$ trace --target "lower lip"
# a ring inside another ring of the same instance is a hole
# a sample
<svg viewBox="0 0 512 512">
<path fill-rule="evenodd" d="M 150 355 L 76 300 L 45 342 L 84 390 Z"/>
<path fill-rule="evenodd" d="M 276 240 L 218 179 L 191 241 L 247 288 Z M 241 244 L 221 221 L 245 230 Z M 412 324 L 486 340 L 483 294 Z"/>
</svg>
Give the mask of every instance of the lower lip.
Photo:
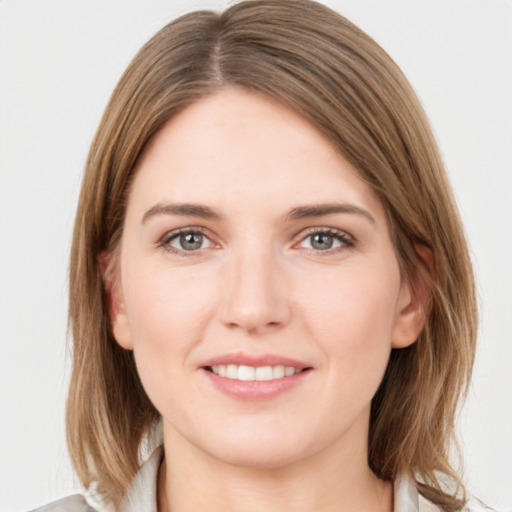
<svg viewBox="0 0 512 512">
<path fill-rule="evenodd" d="M 311 369 L 304 370 L 301 372 L 292 376 L 265 381 L 243 381 L 219 376 L 203 368 L 202 370 L 210 380 L 215 387 L 222 392 L 233 397 L 250 400 L 256 400 L 272 398 L 293 388 L 300 385 L 311 374 Z"/>
</svg>

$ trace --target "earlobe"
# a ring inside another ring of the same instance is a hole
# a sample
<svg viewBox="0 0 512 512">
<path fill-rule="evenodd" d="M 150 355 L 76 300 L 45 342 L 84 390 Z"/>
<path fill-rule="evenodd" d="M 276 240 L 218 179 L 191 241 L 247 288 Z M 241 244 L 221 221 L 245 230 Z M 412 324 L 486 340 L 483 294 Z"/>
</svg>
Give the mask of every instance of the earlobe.
<svg viewBox="0 0 512 512">
<path fill-rule="evenodd" d="M 108 302 L 109 316 L 112 333 L 117 343 L 123 348 L 127 350 L 132 350 L 133 346 L 131 332 L 125 307 L 122 289 L 119 277 L 118 264 L 117 259 L 112 253 L 103 253 L 100 257 L 100 266 L 106 293 L 108 298 Z"/>
<path fill-rule="evenodd" d="M 423 329 L 429 312 L 430 306 L 431 291 L 425 275 L 419 269 L 411 280 L 404 281 L 401 287 L 392 339 L 392 348 L 404 348 L 410 346 L 417 340 Z M 426 247 L 418 244 L 415 248 L 418 255 L 429 269 L 432 269 L 433 261 L 432 251 Z"/>
</svg>

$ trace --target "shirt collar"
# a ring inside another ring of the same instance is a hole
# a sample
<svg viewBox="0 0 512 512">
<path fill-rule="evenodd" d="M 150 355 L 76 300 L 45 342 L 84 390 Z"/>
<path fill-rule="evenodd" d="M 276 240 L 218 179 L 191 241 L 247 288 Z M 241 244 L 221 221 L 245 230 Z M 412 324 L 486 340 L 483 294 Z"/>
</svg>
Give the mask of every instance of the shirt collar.
<svg viewBox="0 0 512 512">
<path fill-rule="evenodd" d="M 413 481 L 408 477 L 401 475 L 394 481 L 394 512 L 419 512 L 419 498 L 417 489 Z"/>
</svg>

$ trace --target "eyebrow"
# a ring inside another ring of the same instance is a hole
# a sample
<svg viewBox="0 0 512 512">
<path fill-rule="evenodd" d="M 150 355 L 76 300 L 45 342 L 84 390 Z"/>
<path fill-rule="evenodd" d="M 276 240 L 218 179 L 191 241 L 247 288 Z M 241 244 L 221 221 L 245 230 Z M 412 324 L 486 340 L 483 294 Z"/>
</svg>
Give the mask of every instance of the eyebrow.
<svg viewBox="0 0 512 512">
<path fill-rule="evenodd" d="M 355 214 L 361 216 L 373 224 L 376 224 L 374 217 L 366 210 L 355 205 L 344 203 L 330 203 L 326 204 L 319 204 L 295 207 L 291 209 L 287 216 L 289 220 L 297 220 L 306 218 L 319 217 L 339 213 Z"/>
<path fill-rule="evenodd" d="M 299 206 L 291 209 L 285 217 L 289 220 L 298 220 L 308 218 L 320 217 L 339 213 L 360 215 L 375 226 L 376 222 L 373 216 L 366 210 L 355 205 L 344 203 L 328 203 L 326 204 L 319 204 Z M 219 220 L 223 217 L 217 210 L 203 205 L 187 203 L 173 204 L 164 204 L 158 203 L 145 212 L 141 223 L 145 223 L 149 218 L 160 215 L 170 215 L 194 217 L 210 220 Z"/>
<path fill-rule="evenodd" d="M 221 216 L 217 211 L 212 208 L 202 205 L 185 203 L 179 204 L 162 204 L 158 203 L 146 211 L 142 219 L 142 223 L 145 223 L 149 218 L 160 215 L 170 215 L 194 217 L 212 220 L 220 220 Z"/>
</svg>

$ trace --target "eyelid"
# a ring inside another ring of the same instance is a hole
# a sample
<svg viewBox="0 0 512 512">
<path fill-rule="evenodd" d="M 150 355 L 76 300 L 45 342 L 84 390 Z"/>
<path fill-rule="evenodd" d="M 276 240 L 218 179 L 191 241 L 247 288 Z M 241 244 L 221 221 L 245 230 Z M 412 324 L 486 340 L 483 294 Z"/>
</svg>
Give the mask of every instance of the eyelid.
<svg viewBox="0 0 512 512">
<path fill-rule="evenodd" d="M 214 248 L 219 245 L 211 234 L 210 231 L 200 226 L 186 226 L 165 232 L 157 241 L 157 246 L 161 247 L 169 253 L 187 257 L 198 255 L 207 249 Z M 203 248 L 191 251 L 188 251 L 171 246 L 170 242 L 183 234 L 200 234 L 209 240 L 212 245 L 212 247 Z"/>
<path fill-rule="evenodd" d="M 298 245 L 309 237 L 316 234 L 324 234 L 336 238 L 342 242 L 342 246 L 324 250 L 320 250 L 309 248 L 304 248 L 304 250 L 313 252 L 316 254 L 321 254 L 328 255 L 354 247 L 358 241 L 352 235 L 345 231 L 337 228 L 327 227 L 312 227 L 302 231 L 297 235 L 298 241 L 294 243 L 294 247 L 297 247 Z"/>
<path fill-rule="evenodd" d="M 192 225 L 179 228 L 165 232 L 158 240 L 156 244 L 168 252 L 176 255 L 188 257 L 200 254 L 207 249 L 218 248 L 220 244 L 215 239 L 209 230 L 201 226 Z M 293 243 L 293 248 L 300 248 L 299 245 L 310 236 L 317 234 L 325 234 L 333 237 L 339 240 L 342 245 L 338 247 L 322 250 L 311 248 L 303 248 L 303 250 L 309 251 L 315 254 L 321 254 L 328 255 L 354 247 L 358 241 L 352 235 L 345 231 L 337 228 L 317 226 L 318 227 L 311 227 L 301 231 L 295 238 L 297 241 Z M 213 245 L 210 247 L 189 251 L 171 246 L 170 242 L 185 233 L 198 233 L 205 237 Z"/>
</svg>

